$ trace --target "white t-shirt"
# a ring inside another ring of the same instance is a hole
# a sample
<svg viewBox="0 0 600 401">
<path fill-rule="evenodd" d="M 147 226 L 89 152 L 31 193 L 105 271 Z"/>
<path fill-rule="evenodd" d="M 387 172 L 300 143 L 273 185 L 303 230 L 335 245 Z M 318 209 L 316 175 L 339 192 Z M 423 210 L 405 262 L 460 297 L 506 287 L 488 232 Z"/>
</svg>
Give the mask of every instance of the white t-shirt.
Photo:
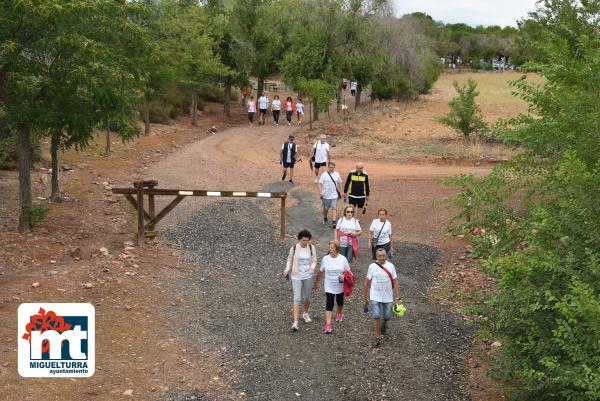
<svg viewBox="0 0 600 401">
<path fill-rule="evenodd" d="M 297 113 L 304 114 L 303 111 L 303 107 L 304 107 L 303 103 L 299 102 L 297 103 L 296 104 L 296 109 Z"/>
<path fill-rule="evenodd" d="M 376 263 L 372 263 L 368 268 L 367 279 L 371 281 L 370 296 L 370 301 L 382 302 L 387 303 L 394 302 L 394 298 L 392 282 L 386 272 L 380 267 Z M 397 278 L 396 270 L 394 265 L 387 260 L 383 265 L 390 273 L 393 279 Z"/>
<path fill-rule="evenodd" d="M 284 161 L 287 163 L 291 163 L 292 148 L 294 144 L 288 142 L 288 146 L 287 159 Z M 284 150 L 285 144 L 285 142 L 282 146 L 281 150 Z M 298 151 L 298 148 L 296 145 L 296 155 Z"/>
<path fill-rule="evenodd" d="M 267 109 L 268 107 L 269 102 L 267 97 L 263 95 L 263 96 L 260 97 L 258 101 L 259 103 L 259 108 L 262 109 Z"/>
<path fill-rule="evenodd" d="M 249 100 L 248 103 L 248 112 L 255 112 L 256 110 L 256 106 L 255 101 L 251 100 Z"/>
<path fill-rule="evenodd" d="M 388 219 L 383 223 L 378 219 L 374 219 L 369 227 L 373 237 L 379 235 L 379 237 L 376 245 L 383 245 L 388 243 L 391 241 L 392 229 L 391 223 Z M 381 231 L 381 234 L 378 233 Z M 382 228 L 383 225 L 383 230 Z"/>
<path fill-rule="evenodd" d="M 301 280 L 312 278 L 312 274 L 310 272 L 310 259 L 311 255 L 309 247 L 308 245 L 305 249 L 298 245 L 296 248 L 296 253 L 298 257 L 298 271 L 299 271 L 298 275 L 292 275 L 292 279 L 296 279 Z"/>
<path fill-rule="evenodd" d="M 281 107 L 281 101 L 278 99 L 274 99 L 272 103 L 272 109 L 276 111 L 279 111 Z"/>
<path fill-rule="evenodd" d="M 292 111 L 293 109 L 293 102 L 289 101 L 286 101 L 285 106 L 286 104 L 286 111 Z"/>
<path fill-rule="evenodd" d="M 313 148 L 316 149 L 315 154 L 315 163 L 323 163 L 327 162 L 327 156 L 330 149 L 330 147 L 328 143 L 323 143 L 322 144 L 320 140 L 314 144 Z"/>
<path fill-rule="evenodd" d="M 345 256 L 338 254 L 338 256 L 334 258 L 329 255 L 324 256 L 321 263 L 320 271 L 324 273 L 324 289 L 326 293 L 337 294 L 343 293 L 343 282 L 339 282 L 339 276 L 343 273 L 345 269 L 349 269 L 348 261 Z"/>
<path fill-rule="evenodd" d="M 352 81 L 351 84 L 351 90 L 357 90 L 357 83 L 356 81 Z"/>
<path fill-rule="evenodd" d="M 359 221 L 355 218 L 348 219 L 344 218 L 340 218 L 337 223 L 336 228 L 339 232 L 350 233 L 354 234 L 361 229 Z M 339 240 L 341 247 L 346 247 L 352 245 L 348 243 L 348 237 L 342 235 Z"/>
<path fill-rule="evenodd" d="M 337 184 L 342 184 L 342 180 L 338 172 L 334 171 L 330 176 L 328 171 L 326 171 L 320 177 L 319 181 L 322 185 L 323 189 L 322 195 L 324 199 L 338 199 L 338 193 L 336 187 Z M 337 182 L 335 185 L 333 181 Z"/>
</svg>

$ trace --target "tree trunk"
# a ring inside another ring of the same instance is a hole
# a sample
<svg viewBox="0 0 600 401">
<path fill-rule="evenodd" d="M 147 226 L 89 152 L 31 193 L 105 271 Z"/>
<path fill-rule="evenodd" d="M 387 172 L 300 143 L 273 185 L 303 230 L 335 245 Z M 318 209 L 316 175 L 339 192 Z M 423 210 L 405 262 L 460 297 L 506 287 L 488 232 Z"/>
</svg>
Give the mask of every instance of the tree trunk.
<svg viewBox="0 0 600 401">
<path fill-rule="evenodd" d="M 192 93 L 192 100 L 190 110 L 191 124 L 194 126 L 198 125 L 197 124 L 197 94 L 194 90 Z"/>
<path fill-rule="evenodd" d="M 337 90 L 336 96 L 337 98 L 337 105 L 336 109 L 338 114 L 339 114 L 341 110 L 342 100 L 342 88 L 340 85 Z"/>
<path fill-rule="evenodd" d="M 312 101 L 309 101 L 309 130 L 313 131 L 312 130 L 312 124 L 313 118 L 312 107 Z"/>
<path fill-rule="evenodd" d="M 105 156 L 109 156 L 111 151 L 110 134 L 110 126 L 108 122 L 106 124 L 106 137 L 105 152 Z"/>
<path fill-rule="evenodd" d="M 150 133 L 150 101 L 149 97 L 145 97 L 144 117 L 144 135 L 148 136 Z"/>
<path fill-rule="evenodd" d="M 358 83 L 357 87 L 355 99 L 355 109 L 359 107 L 360 106 L 360 102 L 362 90 L 362 85 Z"/>
<path fill-rule="evenodd" d="M 51 167 L 52 171 L 51 178 L 51 190 L 50 201 L 55 202 L 60 201 L 59 191 L 58 174 L 58 149 L 60 138 L 60 134 L 56 132 L 51 135 Z"/>
<path fill-rule="evenodd" d="M 261 96 L 264 90 L 264 79 L 262 78 L 258 78 L 257 83 L 257 99 Z"/>
<path fill-rule="evenodd" d="M 229 83 L 225 85 L 224 92 L 224 113 L 226 117 L 231 117 L 230 107 L 231 93 L 231 83 L 230 85 Z"/>
<path fill-rule="evenodd" d="M 20 207 L 19 224 L 19 231 L 22 232 L 30 231 L 32 226 L 31 217 L 32 196 L 31 183 L 32 145 L 31 147 L 30 132 L 30 128 L 26 125 L 22 125 L 19 127 L 18 138 L 18 144 L 19 158 L 18 162 L 19 174 L 19 203 Z"/>
<path fill-rule="evenodd" d="M 316 100 L 314 100 L 312 101 L 313 105 L 314 118 L 313 119 L 314 121 L 318 121 L 319 119 L 318 105 Z"/>
</svg>

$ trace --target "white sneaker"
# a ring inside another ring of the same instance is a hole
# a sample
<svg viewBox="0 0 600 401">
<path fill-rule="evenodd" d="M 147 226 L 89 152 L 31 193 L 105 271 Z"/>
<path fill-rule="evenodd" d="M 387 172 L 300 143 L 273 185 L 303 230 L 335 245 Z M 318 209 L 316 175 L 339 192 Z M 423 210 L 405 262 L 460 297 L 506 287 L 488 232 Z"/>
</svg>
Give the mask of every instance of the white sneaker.
<svg viewBox="0 0 600 401">
<path fill-rule="evenodd" d="M 291 124 L 292 123 L 288 122 L 288 126 L 291 126 Z"/>
<path fill-rule="evenodd" d="M 291 328 L 293 331 L 297 331 L 299 330 L 298 321 L 294 321 Z"/>
<path fill-rule="evenodd" d="M 305 322 L 308 323 L 312 322 L 312 318 L 311 320 L 309 313 L 305 312 L 302 316 Z"/>
</svg>

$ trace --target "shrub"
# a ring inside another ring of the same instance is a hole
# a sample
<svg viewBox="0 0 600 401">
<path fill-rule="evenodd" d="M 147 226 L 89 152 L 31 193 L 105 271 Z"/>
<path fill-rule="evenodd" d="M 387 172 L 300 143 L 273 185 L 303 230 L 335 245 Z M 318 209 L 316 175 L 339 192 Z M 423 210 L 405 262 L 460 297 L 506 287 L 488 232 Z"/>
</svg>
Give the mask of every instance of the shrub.
<svg viewBox="0 0 600 401">
<path fill-rule="evenodd" d="M 33 226 L 45 219 L 48 214 L 50 210 L 50 209 L 44 206 L 34 204 L 30 206 L 28 205 L 27 204 L 26 208 L 31 217 L 31 221 L 32 225 Z"/>
<path fill-rule="evenodd" d="M 450 112 L 437 120 L 441 123 L 457 130 L 467 137 L 472 133 L 477 133 L 482 134 L 488 128 L 481 115 L 481 111 L 475 102 L 475 97 L 479 95 L 477 88 L 477 83 L 470 78 L 465 85 L 461 86 L 458 82 L 454 81 L 454 87 L 459 94 L 449 102 Z"/>
</svg>

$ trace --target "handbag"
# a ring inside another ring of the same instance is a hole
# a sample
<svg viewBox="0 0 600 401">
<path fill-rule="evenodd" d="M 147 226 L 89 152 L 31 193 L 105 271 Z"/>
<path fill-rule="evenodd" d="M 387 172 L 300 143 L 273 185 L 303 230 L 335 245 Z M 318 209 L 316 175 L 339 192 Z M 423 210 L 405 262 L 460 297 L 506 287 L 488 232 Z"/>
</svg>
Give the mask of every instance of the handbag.
<svg viewBox="0 0 600 401">
<path fill-rule="evenodd" d="M 379 238 L 387 220 L 383 222 L 383 224 L 377 235 L 378 236 L 373 236 L 372 241 L 372 248 L 376 248 L 379 240 Z"/>
</svg>

